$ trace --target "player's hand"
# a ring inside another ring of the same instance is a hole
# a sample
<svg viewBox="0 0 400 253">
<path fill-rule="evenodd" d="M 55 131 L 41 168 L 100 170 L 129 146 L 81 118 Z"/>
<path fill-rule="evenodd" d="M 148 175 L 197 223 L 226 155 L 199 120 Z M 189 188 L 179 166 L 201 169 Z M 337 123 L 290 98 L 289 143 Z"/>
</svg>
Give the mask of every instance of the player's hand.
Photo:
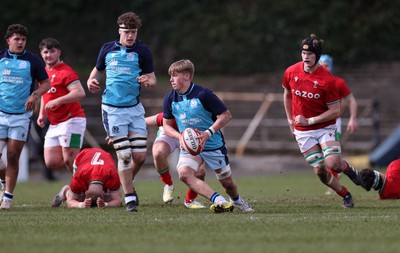
<svg viewBox="0 0 400 253">
<path fill-rule="evenodd" d="M 85 202 L 80 202 L 83 203 L 83 207 L 81 208 L 90 208 L 92 203 L 92 199 L 91 198 L 87 198 L 83 201 Z"/>
<path fill-rule="evenodd" d="M 101 89 L 100 84 L 98 80 L 94 78 L 87 80 L 87 86 L 89 91 L 93 93 L 97 93 L 101 91 Z"/>
<path fill-rule="evenodd" d="M 296 125 L 301 126 L 307 126 L 309 125 L 307 119 L 302 115 L 297 115 L 294 119 L 293 123 Z"/>
<path fill-rule="evenodd" d="M 100 208 L 104 208 L 105 206 L 105 204 L 104 199 L 103 199 L 99 197 L 98 197 L 96 201 L 97 207 Z"/>
<path fill-rule="evenodd" d="M 200 131 L 196 129 L 195 130 L 199 135 L 195 138 L 199 140 L 199 145 L 202 147 L 204 147 L 206 142 L 211 136 L 206 132 Z"/>
<path fill-rule="evenodd" d="M 143 86 L 146 88 L 149 88 L 150 86 L 150 78 L 146 75 L 142 75 L 138 77 L 137 76 L 137 81 Z"/>
<path fill-rule="evenodd" d="M 59 105 L 60 105 L 60 104 L 57 99 L 53 100 L 52 100 L 48 102 L 45 106 L 45 109 L 48 110 L 52 110 Z"/>
<path fill-rule="evenodd" d="M 349 133 L 354 133 L 357 129 L 358 128 L 358 124 L 356 119 L 350 119 L 347 126 L 347 131 L 351 132 Z"/>
<path fill-rule="evenodd" d="M 37 121 L 38 126 L 42 128 L 45 126 L 45 122 L 44 117 L 43 115 L 39 115 Z"/>
<path fill-rule="evenodd" d="M 39 101 L 39 97 L 37 95 L 33 95 L 33 92 L 29 97 L 25 104 L 26 111 L 33 111 L 35 108 L 36 103 Z"/>
<path fill-rule="evenodd" d="M 108 145 L 112 145 L 113 143 L 112 139 L 110 138 L 112 137 L 106 136 L 105 140 Z"/>
</svg>

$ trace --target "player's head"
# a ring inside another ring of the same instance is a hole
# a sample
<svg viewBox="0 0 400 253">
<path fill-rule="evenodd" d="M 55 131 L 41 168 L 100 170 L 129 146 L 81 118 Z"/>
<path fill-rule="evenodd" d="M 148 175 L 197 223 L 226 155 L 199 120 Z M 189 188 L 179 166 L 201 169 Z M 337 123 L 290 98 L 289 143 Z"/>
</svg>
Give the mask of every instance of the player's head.
<svg viewBox="0 0 400 253">
<path fill-rule="evenodd" d="M 117 24 L 118 24 L 120 29 L 139 29 L 141 26 L 141 21 L 139 17 L 133 12 L 128 12 L 120 15 L 117 20 Z"/>
<path fill-rule="evenodd" d="M 304 52 L 310 52 L 314 54 L 315 54 L 315 62 L 314 64 L 310 63 L 314 66 L 319 61 L 322 51 L 322 47 L 324 43 L 325 42 L 321 39 L 317 38 L 318 37 L 314 34 L 311 34 L 310 37 L 305 38 L 302 42 L 301 45 L 302 54 Z"/>
<path fill-rule="evenodd" d="M 61 50 L 61 45 L 59 41 L 54 38 L 49 37 L 42 40 L 39 45 L 39 50 L 42 51 L 44 49 L 49 49 L 49 50 L 54 48 L 58 50 Z"/>
<path fill-rule="evenodd" d="M 4 39 L 6 40 L 13 36 L 15 34 L 21 35 L 22 36 L 27 37 L 28 33 L 28 31 L 26 27 L 20 24 L 13 24 L 9 26 L 6 32 Z"/>
<path fill-rule="evenodd" d="M 194 64 L 189 60 L 188 59 L 184 59 L 175 62 L 171 64 L 170 68 L 169 66 L 168 74 L 171 75 L 175 73 L 188 73 L 190 76 L 190 80 L 193 80 L 193 78 L 195 70 Z"/>
<path fill-rule="evenodd" d="M 134 13 L 132 12 L 128 12 L 119 16 L 117 20 L 117 24 L 119 25 L 119 31 L 120 37 L 119 41 L 122 46 L 127 47 L 131 47 L 135 43 L 137 36 L 137 32 L 138 30 L 141 26 L 141 22 L 140 18 Z"/>
<path fill-rule="evenodd" d="M 91 207 L 95 207 L 97 206 L 97 202 L 96 202 L 98 198 L 104 199 L 104 194 L 103 185 L 99 184 L 91 183 L 88 188 L 88 189 L 85 194 L 85 198 L 87 199 L 88 198 L 92 199 Z"/>
<path fill-rule="evenodd" d="M 11 53 L 21 54 L 25 49 L 26 43 L 26 38 L 28 34 L 28 31 L 26 27 L 22 25 L 18 24 L 11 24 L 7 29 L 6 33 L 4 37 L 7 44 Z"/>
<path fill-rule="evenodd" d="M 360 177 L 361 185 L 365 190 L 370 191 L 372 187 L 373 188 L 376 190 L 380 189 L 382 185 L 382 179 L 379 172 L 368 168 L 360 171 Z"/>
<path fill-rule="evenodd" d="M 322 54 L 319 60 L 319 64 L 324 67 L 331 72 L 333 71 L 333 61 L 332 57 L 326 54 Z"/>
</svg>

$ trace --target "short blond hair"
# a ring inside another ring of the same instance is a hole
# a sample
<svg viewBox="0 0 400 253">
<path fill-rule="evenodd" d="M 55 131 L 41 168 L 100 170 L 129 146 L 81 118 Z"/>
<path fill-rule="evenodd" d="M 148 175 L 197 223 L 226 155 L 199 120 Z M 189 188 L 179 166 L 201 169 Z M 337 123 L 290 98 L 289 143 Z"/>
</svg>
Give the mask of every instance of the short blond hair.
<svg viewBox="0 0 400 253">
<path fill-rule="evenodd" d="M 171 75 L 174 73 L 188 73 L 190 74 L 190 78 L 192 81 L 194 74 L 195 70 L 194 65 L 191 61 L 187 59 L 183 59 L 175 62 L 171 64 L 170 68 L 169 66 L 168 74 Z"/>
</svg>

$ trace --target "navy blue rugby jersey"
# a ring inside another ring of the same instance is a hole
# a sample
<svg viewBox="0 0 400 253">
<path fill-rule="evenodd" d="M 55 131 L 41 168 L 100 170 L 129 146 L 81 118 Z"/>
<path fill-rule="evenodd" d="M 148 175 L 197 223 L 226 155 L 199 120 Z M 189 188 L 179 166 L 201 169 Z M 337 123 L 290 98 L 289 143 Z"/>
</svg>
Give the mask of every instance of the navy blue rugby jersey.
<svg viewBox="0 0 400 253">
<path fill-rule="evenodd" d="M 141 75 L 154 72 L 152 52 L 143 42 L 136 40 L 134 45 L 131 47 L 123 47 L 118 40 L 104 44 L 101 49 L 98 56 L 96 66 L 97 70 L 101 71 L 106 70 L 106 86 L 102 96 L 102 103 L 108 105 L 118 107 L 129 107 L 134 106 L 139 103 L 139 99 L 141 86 L 137 79 Z"/>
<path fill-rule="evenodd" d="M 171 91 L 165 95 L 163 108 L 164 118 L 169 119 L 175 118 L 180 132 L 189 127 L 204 131 L 210 127 L 216 121 L 217 116 L 228 110 L 226 106 L 211 90 L 192 83 L 185 94 L 180 94 L 174 90 Z M 219 149 L 225 145 L 224 138 L 220 130 L 218 131 L 208 139 L 203 150 L 207 151 Z"/>
<path fill-rule="evenodd" d="M 36 55 L 26 50 L 25 50 L 20 54 L 13 54 L 8 49 L 0 51 L 0 111 L 11 114 L 21 114 L 26 112 L 25 103 L 32 92 L 33 92 L 35 80 L 39 82 L 46 80 L 48 78 L 43 61 Z"/>
</svg>

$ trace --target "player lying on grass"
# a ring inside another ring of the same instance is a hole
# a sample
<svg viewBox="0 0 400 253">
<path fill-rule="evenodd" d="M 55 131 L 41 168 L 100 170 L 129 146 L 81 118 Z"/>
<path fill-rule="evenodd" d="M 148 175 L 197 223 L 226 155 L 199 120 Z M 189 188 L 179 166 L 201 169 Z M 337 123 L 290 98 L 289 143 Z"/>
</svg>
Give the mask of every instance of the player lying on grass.
<svg viewBox="0 0 400 253">
<path fill-rule="evenodd" d="M 108 207 L 120 207 L 122 203 L 122 199 L 120 190 L 121 186 L 117 170 L 112 156 L 107 152 L 101 149 L 95 148 L 88 148 L 81 151 L 77 156 L 74 163 L 74 171 L 73 176 L 69 185 L 65 185 L 54 197 L 51 204 L 52 207 L 59 207 L 65 200 L 68 208 L 80 208 L 97 207 L 101 208 Z"/>
<path fill-rule="evenodd" d="M 370 191 L 372 187 L 374 190 L 378 191 L 380 199 L 400 199 L 400 159 L 397 159 L 389 164 L 386 171 L 386 175 L 375 170 L 369 169 L 364 169 L 360 171 L 359 176 L 360 174 L 361 185 L 365 190 Z"/>
</svg>

